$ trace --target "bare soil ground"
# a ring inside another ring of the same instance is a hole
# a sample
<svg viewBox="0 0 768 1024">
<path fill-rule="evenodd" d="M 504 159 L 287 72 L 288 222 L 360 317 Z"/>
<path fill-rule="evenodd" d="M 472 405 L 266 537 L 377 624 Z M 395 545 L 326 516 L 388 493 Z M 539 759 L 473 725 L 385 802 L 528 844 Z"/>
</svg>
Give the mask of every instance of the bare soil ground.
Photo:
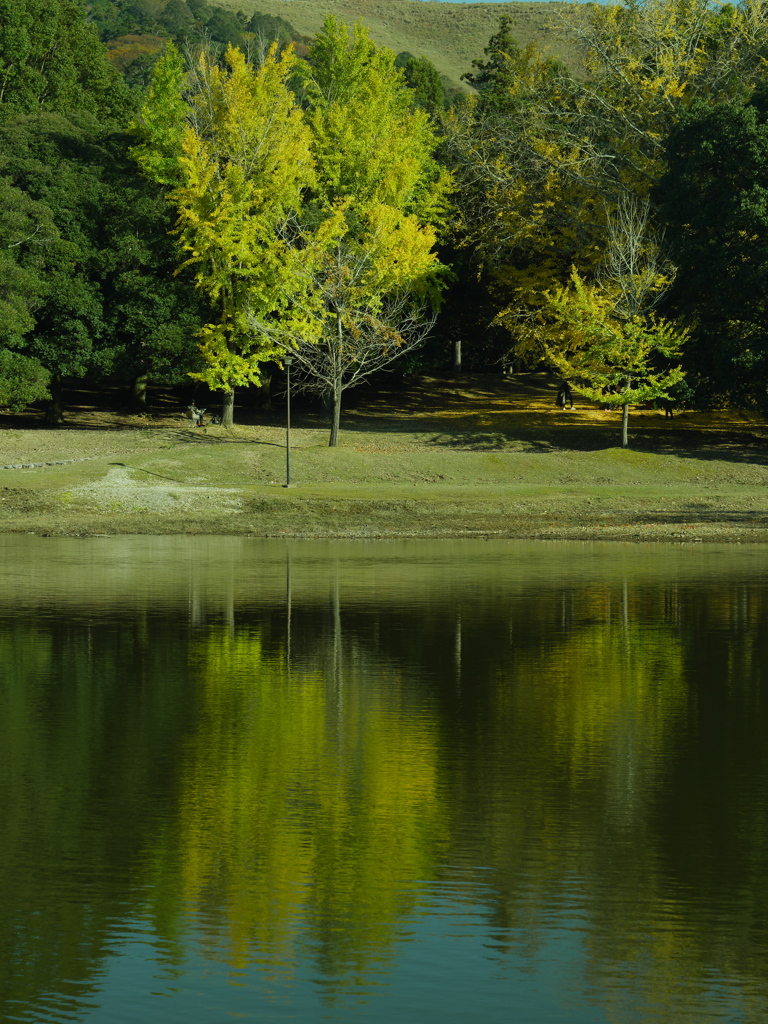
<svg viewBox="0 0 768 1024">
<path fill-rule="evenodd" d="M 0 418 L 0 531 L 79 535 L 126 533 L 168 534 L 191 533 L 313 537 L 493 537 L 706 541 L 768 541 L 768 422 L 754 414 L 681 412 L 670 420 L 654 410 L 632 411 L 630 450 L 619 449 L 619 416 L 580 402 L 573 411 L 555 408 L 555 383 L 543 373 L 508 378 L 495 375 L 410 378 L 402 388 L 354 393 L 344 417 L 341 447 L 327 448 L 328 426 L 314 410 L 296 407 L 292 433 L 292 488 L 285 488 L 285 410 L 263 413 L 237 408 L 237 426 L 193 428 L 183 413 L 181 400 L 169 392 L 153 396 L 151 412 L 141 416 L 111 411 L 116 395 L 73 393 L 65 428 L 44 429 L 39 411 Z"/>
<path fill-rule="evenodd" d="M 315 36 L 327 14 L 331 14 L 351 26 L 357 21 L 363 21 L 373 41 L 398 53 L 404 51 L 429 58 L 441 74 L 446 75 L 455 86 L 460 86 L 460 76 L 472 69 L 472 60 L 483 57 L 483 49 L 498 28 L 500 18 L 504 15 L 512 16 L 514 34 L 521 47 L 536 42 L 546 54 L 558 57 L 575 72 L 580 64 L 577 46 L 565 29 L 561 13 L 573 5 L 552 2 L 464 3 L 426 2 L 422 0 L 219 0 L 223 6 L 251 14 L 254 10 L 285 18 L 303 35 Z"/>
</svg>

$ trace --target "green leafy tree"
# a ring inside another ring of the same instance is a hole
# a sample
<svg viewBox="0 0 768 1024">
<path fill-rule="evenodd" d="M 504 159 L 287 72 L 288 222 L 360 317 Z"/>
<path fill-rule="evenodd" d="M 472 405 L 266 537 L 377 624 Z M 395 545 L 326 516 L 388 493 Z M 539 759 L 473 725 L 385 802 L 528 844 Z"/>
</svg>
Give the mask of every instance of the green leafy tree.
<svg viewBox="0 0 768 1024">
<path fill-rule="evenodd" d="M 131 123 L 129 130 L 136 142 L 130 152 L 143 174 L 149 179 L 161 185 L 176 187 L 185 179 L 181 161 L 183 137 L 187 126 L 188 105 L 184 95 L 187 78 L 186 62 L 177 48 L 171 42 L 154 67 L 147 95 L 138 115 Z"/>
<path fill-rule="evenodd" d="M 170 0 L 163 9 L 159 17 L 160 24 L 175 37 L 183 37 L 191 32 L 195 25 L 195 16 L 184 0 Z"/>
<path fill-rule="evenodd" d="M 197 336 L 202 324 L 212 315 L 203 292 L 195 288 L 192 272 L 188 269 L 177 273 L 178 248 L 172 237 L 173 213 L 161 188 L 137 174 L 135 165 L 128 155 L 129 140 L 122 136 L 112 140 L 106 155 L 110 162 L 104 169 L 105 190 L 92 273 L 98 278 L 103 301 L 104 337 L 100 346 L 103 368 L 131 385 L 131 402 L 138 410 L 146 406 L 146 390 L 149 383 L 176 385 L 187 381 L 189 372 L 200 369 Z"/>
<path fill-rule="evenodd" d="M 93 26 L 85 21 L 82 4 L 73 0 L 0 0 L 0 104 L 6 109 L 30 112 L 40 110 L 66 112 L 81 109 L 99 113 L 100 118 L 121 121 L 126 117 L 131 104 L 130 92 L 117 71 L 110 64 Z"/>
<path fill-rule="evenodd" d="M 51 211 L 46 205 L 36 202 L 20 188 L 15 187 L 7 177 L 0 177 L 0 344 L 18 348 L 23 338 L 34 326 L 34 312 L 41 300 L 45 285 L 41 275 L 44 269 L 46 247 L 59 235 L 53 223 Z"/>
<path fill-rule="evenodd" d="M 11 117 L 0 127 L 0 145 L 4 153 L 7 188 L 18 201 L 15 207 L 9 201 L 0 219 L 13 246 L 0 251 L 0 262 L 13 262 L 14 272 L 5 277 L 6 302 L 15 295 L 16 309 L 26 317 L 7 344 L 40 361 L 50 372 L 53 401 L 48 413 L 49 422 L 59 422 L 63 415 L 63 378 L 118 374 L 126 380 L 149 379 L 177 382 L 181 374 L 196 367 L 195 334 L 202 322 L 201 296 L 195 295 L 190 274 L 172 275 L 179 259 L 167 233 L 173 225 L 160 189 L 144 180 L 127 154 L 128 141 L 86 115 L 71 118 L 46 113 Z M 6 331 L 11 333 L 11 318 L 5 317 Z"/>
<path fill-rule="evenodd" d="M 14 412 L 19 412 L 35 401 L 49 398 L 48 383 L 51 376 L 39 361 L 6 349 L 0 349 L 0 407 L 8 408 Z"/>
<path fill-rule="evenodd" d="M 9 117 L 0 129 L 0 145 L 4 154 L 6 175 L 15 188 L 22 188 L 28 200 L 45 209 L 52 228 L 44 246 L 30 245 L 19 259 L 27 273 L 35 273 L 40 283 L 32 311 L 33 323 L 28 325 L 19 350 L 42 363 L 51 374 L 52 401 L 46 415 L 51 426 L 62 421 L 62 384 L 65 377 L 86 375 L 94 364 L 94 356 L 103 332 L 103 303 L 94 263 L 98 250 L 98 231 L 105 188 L 102 178 L 104 163 L 110 159 L 97 140 L 99 125 L 87 115 L 81 115 L 76 122 L 60 114 L 42 113 Z"/>
<path fill-rule="evenodd" d="M 302 38 L 292 24 L 284 18 L 255 11 L 246 25 L 246 31 L 270 44 L 276 40 L 281 48 L 293 41 Z"/>
<path fill-rule="evenodd" d="M 650 312 L 623 317 L 614 297 L 597 288 L 588 286 L 574 269 L 570 288 L 558 290 L 549 297 L 547 309 L 561 335 L 559 344 L 548 349 L 549 359 L 577 392 L 595 401 L 622 409 L 622 448 L 628 448 L 628 421 L 630 405 L 671 398 L 670 391 L 684 379 L 684 372 L 679 366 L 670 364 L 679 359 L 686 334 Z"/>
<path fill-rule="evenodd" d="M 243 35 L 244 27 L 233 12 L 217 6 L 212 9 L 212 13 L 206 24 L 206 30 L 211 39 L 222 44 L 226 47 L 234 47 L 245 48 L 245 41 Z"/>
<path fill-rule="evenodd" d="M 416 57 L 409 53 L 403 52 L 397 55 L 394 65 L 402 70 L 405 83 L 412 92 L 412 102 L 425 110 L 434 117 L 444 110 L 447 105 L 448 99 L 445 84 L 436 67 L 427 57 Z"/>
</svg>

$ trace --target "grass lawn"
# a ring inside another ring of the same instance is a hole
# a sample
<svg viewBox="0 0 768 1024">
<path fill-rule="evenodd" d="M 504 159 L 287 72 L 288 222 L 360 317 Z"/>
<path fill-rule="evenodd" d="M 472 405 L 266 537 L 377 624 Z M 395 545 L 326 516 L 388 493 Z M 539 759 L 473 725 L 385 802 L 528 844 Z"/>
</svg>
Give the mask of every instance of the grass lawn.
<svg viewBox="0 0 768 1024">
<path fill-rule="evenodd" d="M 556 409 L 554 381 L 543 373 L 504 378 L 498 374 L 409 378 L 402 387 L 353 393 L 343 416 L 340 448 L 327 448 L 328 426 L 313 409 L 296 408 L 292 433 L 292 489 L 285 488 L 285 434 L 283 409 L 265 414 L 238 408 L 235 428 L 191 427 L 169 395 L 146 417 L 126 416 L 101 407 L 86 394 L 74 395 L 66 429 L 42 430 L 37 413 L 0 418 L 0 465 L 29 467 L 0 470 L 0 529 L 57 533 L 232 533 L 265 536 L 488 536 L 703 540 L 768 540 L 768 422 L 753 413 L 683 411 L 671 419 L 654 410 L 634 410 L 630 418 L 630 450 L 620 450 L 620 415 L 577 400 L 575 410 Z"/>
</svg>

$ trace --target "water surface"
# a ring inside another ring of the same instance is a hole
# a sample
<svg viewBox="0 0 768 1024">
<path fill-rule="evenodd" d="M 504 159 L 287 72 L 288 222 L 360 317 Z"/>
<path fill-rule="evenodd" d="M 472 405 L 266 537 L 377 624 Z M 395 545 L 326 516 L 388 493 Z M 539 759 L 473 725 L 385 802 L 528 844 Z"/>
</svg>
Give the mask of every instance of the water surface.
<svg viewBox="0 0 768 1024">
<path fill-rule="evenodd" d="M 234 538 L 46 538 L 0 537 L 0 1020 L 30 1022 L 89 1021 L 206 1024 L 229 1020 L 408 1022 L 756 1022 L 768 1019 L 768 708 L 763 677 L 768 660 L 768 548 L 509 542 L 283 543 Z"/>
</svg>

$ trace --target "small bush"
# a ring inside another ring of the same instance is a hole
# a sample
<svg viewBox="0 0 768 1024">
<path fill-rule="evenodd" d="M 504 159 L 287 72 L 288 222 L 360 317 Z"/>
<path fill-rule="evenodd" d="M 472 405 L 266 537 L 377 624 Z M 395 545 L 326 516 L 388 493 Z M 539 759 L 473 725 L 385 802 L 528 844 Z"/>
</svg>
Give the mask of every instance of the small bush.
<svg viewBox="0 0 768 1024">
<path fill-rule="evenodd" d="M 50 373 L 37 360 L 6 349 L 0 349 L 0 407 L 7 408 L 14 412 L 19 412 L 33 402 L 42 399 L 50 399 L 48 384 L 50 380 Z"/>
</svg>

